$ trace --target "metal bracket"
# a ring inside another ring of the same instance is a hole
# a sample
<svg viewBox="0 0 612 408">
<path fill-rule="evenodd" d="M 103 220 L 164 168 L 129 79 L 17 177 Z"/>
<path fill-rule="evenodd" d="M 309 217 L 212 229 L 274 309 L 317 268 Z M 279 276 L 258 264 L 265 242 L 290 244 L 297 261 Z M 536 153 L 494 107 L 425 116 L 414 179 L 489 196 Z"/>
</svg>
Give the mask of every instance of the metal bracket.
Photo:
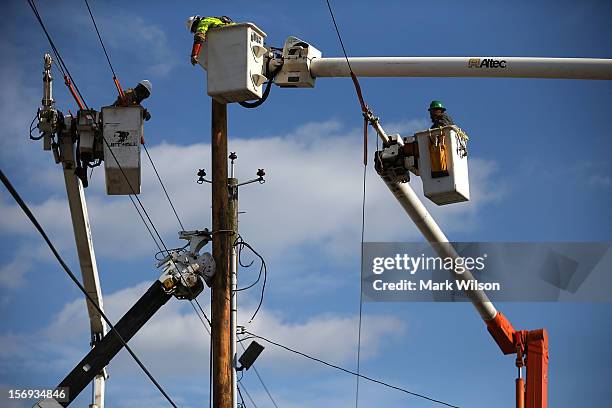
<svg viewBox="0 0 612 408">
<path fill-rule="evenodd" d="M 189 240 L 189 251 L 192 255 L 197 256 L 200 249 L 212 240 L 212 235 L 210 231 L 206 227 L 204 230 L 182 231 L 179 232 L 179 239 Z"/>
<path fill-rule="evenodd" d="M 187 299 L 191 300 L 198 296 L 204 289 L 202 279 L 209 287 L 212 278 L 215 272 L 215 263 L 211 254 L 207 252 L 199 255 L 199 252 L 212 238 L 210 231 L 207 229 L 204 230 L 184 231 L 179 231 L 179 238 L 184 239 L 189 241 L 189 249 L 183 252 L 175 250 L 169 251 L 168 255 L 157 263 L 157 267 L 163 267 L 163 272 L 159 279 L 167 293 L 169 293 L 180 299 Z"/>
</svg>

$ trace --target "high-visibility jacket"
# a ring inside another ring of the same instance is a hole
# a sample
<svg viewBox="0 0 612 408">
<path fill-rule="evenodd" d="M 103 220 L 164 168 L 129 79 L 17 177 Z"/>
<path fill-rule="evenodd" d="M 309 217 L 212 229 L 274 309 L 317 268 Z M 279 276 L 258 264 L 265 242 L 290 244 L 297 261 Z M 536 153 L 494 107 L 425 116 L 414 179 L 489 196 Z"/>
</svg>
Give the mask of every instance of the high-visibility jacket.
<svg viewBox="0 0 612 408">
<path fill-rule="evenodd" d="M 216 17 L 203 17 L 199 22 L 196 28 L 195 32 L 196 36 L 198 34 L 205 36 L 207 32 L 210 28 L 222 27 L 228 25 L 232 25 L 236 23 L 225 23 L 220 19 Z"/>
</svg>

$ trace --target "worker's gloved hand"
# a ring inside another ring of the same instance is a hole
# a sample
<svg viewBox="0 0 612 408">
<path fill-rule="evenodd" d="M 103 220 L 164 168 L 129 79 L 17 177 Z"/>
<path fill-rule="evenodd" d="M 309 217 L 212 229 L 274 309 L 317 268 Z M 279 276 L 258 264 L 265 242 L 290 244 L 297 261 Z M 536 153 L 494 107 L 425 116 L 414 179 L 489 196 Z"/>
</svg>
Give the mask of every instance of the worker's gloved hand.
<svg viewBox="0 0 612 408">
<path fill-rule="evenodd" d="M 191 63 L 194 67 L 198 62 L 198 60 L 197 55 L 192 55 L 191 58 Z"/>
<path fill-rule="evenodd" d="M 151 115 L 146 108 L 145 110 L 144 108 L 143 113 L 143 117 L 145 121 L 146 121 L 150 120 L 151 116 Z"/>
</svg>

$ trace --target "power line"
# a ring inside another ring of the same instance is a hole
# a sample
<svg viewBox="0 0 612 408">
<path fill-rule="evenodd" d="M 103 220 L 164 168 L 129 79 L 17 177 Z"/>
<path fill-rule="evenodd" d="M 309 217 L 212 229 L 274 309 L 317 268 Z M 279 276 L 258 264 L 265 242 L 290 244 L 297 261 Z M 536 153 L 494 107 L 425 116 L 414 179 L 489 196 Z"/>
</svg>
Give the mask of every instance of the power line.
<svg viewBox="0 0 612 408">
<path fill-rule="evenodd" d="M 272 396 L 269 390 L 265 384 L 262 377 L 261 376 L 255 366 L 256 365 L 252 365 L 252 367 L 262 386 L 267 394 L 273 405 L 277 408 L 279 408 L 276 402 Z M 246 351 L 246 349 L 242 341 L 239 342 L 244 351 Z"/>
<path fill-rule="evenodd" d="M 169 252 L 156 227 L 134 190 L 118 160 L 109 145 L 107 140 L 103 137 L 104 141 L 112 155 L 132 192 L 129 196 L 131 201 L 150 234 L 155 244 L 161 252 L 162 250 L 157 240 L 158 239 L 166 252 Z M 88 2 L 88 0 L 84 0 L 101 45 L 114 78 L 116 80 L 116 75 L 98 28 L 94 17 Z M 149 159 L 165 194 L 176 217 L 182 230 L 185 230 L 183 225 L 164 185 L 153 161 L 145 145 L 143 144 L 144 149 Z M 140 211 L 134 201 L 132 194 L 136 198 L 142 210 L 158 238 L 156 239 Z M 195 312 L 207 331 L 209 331 L 205 324 L 194 305 L 192 300 L 189 300 Z M 211 324 L 208 318 L 202 307 L 196 299 L 194 299 L 204 318 Z M 185 285 L 190 293 L 192 289 L 187 285 Z"/>
<path fill-rule="evenodd" d="M 392 385 L 387 383 L 355 372 L 350 370 L 309 355 L 269 339 L 245 330 L 246 333 L 256 338 L 260 339 L 285 350 L 309 359 L 352 375 L 358 376 L 369 381 L 403 392 L 407 394 L 421 398 L 446 406 L 454 408 L 459 408 L 458 406 L 435 399 L 422 394 L 416 393 L 397 386 Z"/>
<path fill-rule="evenodd" d="M 143 147 L 146 153 L 158 179 L 161 186 L 172 209 L 177 220 L 183 231 L 185 229 L 179 217 L 171 199 L 164 184 L 156 167 L 153 161 L 151 156 L 148 151 L 146 144 L 143 143 Z"/>
<path fill-rule="evenodd" d="M 337 35 L 339 41 L 343 52 L 347 62 L 350 72 L 352 72 L 352 70 L 343 41 L 333 12 L 330 4 L 329 0 L 326 0 L 327 6 L 331 16 Z"/>
<path fill-rule="evenodd" d="M 360 265 L 363 265 L 364 255 L 365 215 L 366 196 L 367 164 L 367 140 L 368 114 L 369 110 L 364 100 L 359 82 L 351 67 L 349 59 L 332 9 L 329 0 L 326 0 L 327 6 L 331 16 L 334 27 L 348 66 L 351 75 L 364 117 L 364 154 L 363 161 L 364 165 L 363 174 L 362 213 L 361 230 Z M 359 395 L 360 367 L 361 345 L 362 322 L 363 310 L 363 283 L 360 278 L 359 310 L 358 327 L 357 352 L 357 370 L 355 396 L 355 408 L 358 408 Z"/>
<path fill-rule="evenodd" d="M 167 253 L 168 252 L 167 248 L 160 235 L 156 227 L 141 201 L 136 194 L 124 171 L 116 157 L 113 151 L 110 147 L 107 140 L 103 136 L 104 143 L 107 145 L 108 149 L 119 167 L 132 192 L 129 196 L 132 203 L 140 218 L 144 224 L 155 244 L 160 251 L 162 245 Z M 33 0 L 28 0 L 28 2 L 47 37 L 48 40 L 59 63 L 58 66 L 63 73 L 70 78 L 83 103 L 87 106 L 87 105 L 62 58 L 58 50 L 54 44 L 45 26 Z M 105 49 L 94 19 L 86 0 L 86 3 L 88 8 L 101 43 L 114 75 L 114 69 L 113 69 Z M 195 299 L 197 305 L 206 320 L 211 323 L 199 302 Z M 191 301 L 192 306 L 198 317 L 206 329 L 208 329 Z M 135 198 L 143 211 L 141 212 L 134 201 Z M 147 223 L 142 213 L 146 216 L 146 217 L 150 224 Z M 174 211 L 174 206 L 170 202 Z M 186 287 L 190 290 L 187 284 Z M 155 236 L 157 234 L 157 240 Z M 155 235 L 153 233 L 155 230 Z"/>
<path fill-rule="evenodd" d="M 110 147 L 107 140 L 103 137 L 105 143 L 129 186 L 132 193 L 129 197 L 140 218 L 143 222 L 155 244 L 160 251 L 162 245 L 168 254 L 168 250 L 155 225 L 136 193 L 114 153 Z M 42 19 L 33 0 L 27 0 L 30 6 L 45 34 L 58 62 L 57 65 L 64 76 L 70 79 L 76 91 L 86 107 L 88 107 L 85 101 L 61 56 L 44 24 Z M 102 39 L 91 9 L 87 0 L 85 0 L 86 5 L 93 23 L 95 29 L 113 75 L 116 81 L 116 75 L 109 56 Z M 184 229 L 179 217 L 155 166 L 145 146 L 143 145 L 165 193 L 177 219 L 182 229 Z M 206 330 L 210 335 L 210 331 L 191 300 L 189 300 L 196 314 Z M 211 324 L 210 320 L 207 316 L 197 299 L 194 299 L 199 309 L 206 320 Z M 142 209 L 142 213 L 134 201 L 134 197 Z M 149 225 L 144 219 L 143 212 L 149 222 Z M 191 292 L 191 288 L 186 284 L 187 289 Z M 151 377 L 152 381 L 157 384 L 153 378 Z M 111 323 L 107 321 L 111 327 L 113 327 Z M 89 299 L 93 304 L 93 299 Z M 154 236 L 157 235 L 157 240 Z M 144 366 L 141 367 L 146 370 Z M 171 402 L 173 406 L 176 406 Z"/>
<path fill-rule="evenodd" d="M 244 399 L 240 390 L 240 388 L 238 385 L 237 388 L 238 394 L 241 400 L 242 407 L 245 408 L 246 406 L 245 401 L 244 403 Z"/>
<path fill-rule="evenodd" d="M 272 396 L 270 392 L 259 373 L 255 366 L 253 365 L 252 367 L 254 371 L 266 393 L 270 399 L 273 405 L 277 408 L 279 408 L 276 402 Z"/>
<path fill-rule="evenodd" d="M 155 244 L 160 251 L 164 251 L 169 255 L 169 251 L 156 227 L 130 182 L 128 178 L 105 137 L 102 135 L 102 139 L 113 157 L 119 168 L 132 193 L 129 196 L 132 203 L 152 238 Z M 198 300 L 194 298 L 190 303 L 199 319 L 208 333 L 210 334 L 210 331 L 204 322 L 193 303 L 194 300 L 202 314 L 209 324 L 210 325 L 212 323 L 204 311 Z M 151 158 L 144 144 L 143 146 L 148 156 L 166 195 L 181 227 L 183 231 L 184 228 L 161 179 Z M 134 201 L 135 198 L 144 214 L 144 218 L 143 216 Z M 192 295 L 192 290 L 186 283 L 185 286 Z M 151 227 L 150 228 L 146 221 L 145 222 L 145 216 Z M 184 282 L 182 274 L 180 279 Z M 152 228 L 155 233 L 155 236 L 151 230 Z M 172 260 L 172 262 L 176 269 L 176 266 Z"/>
<path fill-rule="evenodd" d="M 88 0 L 85 0 L 85 3 L 94 26 L 96 32 L 103 50 L 109 65 L 114 78 L 116 78 L 116 75 L 108 54 L 102 39 L 99 31 L 94 17 L 88 2 Z"/>
<path fill-rule="evenodd" d="M 167 254 L 168 250 L 152 220 L 137 195 L 116 157 L 105 137 L 103 139 L 121 171 L 132 192 L 129 196 L 131 201 L 150 234 L 156 245 L 161 252 L 162 250 L 157 240 L 158 239 Z M 144 149 L 173 211 L 182 230 L 185 230 L 164 184 L 151 157 L 145 144 L 142 145 Z M 94 17 L 88 2 L 88 0 L 85 0 L 86 5 L 96 32 L 112 73 L 115 79 L 116 75 L 109 56 L 102 39 Z M 157 236 L 156 239 L 140 211 L 134 201 L 132 195 L 135 197 L 154 231 Z M 204 318 L 211 324 L 208 318 L 202 307 L 196 299 L 194 299 Z M 207 331 L 208 330 L 192 301 L 190 301 L 195 312 Z M 187 285 L 186 286 L 191 293 L 191 288 Z"/>
<path fill-rule="evenodd" d="M 63 74 L 65 78 L 69 78 L 79 96 L 83 102 L 84 106 L 88 108 L 87 104 L 70 73 L 59 51 L 55 45 L 48 31 L 45 26 L 41 16 L 37 9 L 36 5 L 33 0 L 28 0 L 28 4 L 29 4 L 36 18 L 44 32 L 58 62 L 58 66 Z M 169 401 L 173 406 L 176 406 L 155 380 L 148 372 L 146 369 L 127 345 L 119 335 L 118 331 L 117 333 L 118 336 L 126 348 L 145 372 L 147 373 L 152 381 L 164 395 Z M 140 205 L 144 214 L 145 214 L 157 236 L 159 240 L 165 248 L 163 241 L 149 215 L 137 196 L 134 194 L 134 196 Z M 142 215 L 138 209 L 131 196 L 130 197 L 131 201 L 139 215 L 141 219 L 144 223 L 151 236 L 154 240 L 156 246 L 161 249 L 159 245 L 149 227 L 145 221 Z M 103 136 L 103 139 L 112 154 L 129 186 L 133 193 L 135 192 L 114 154 L 107 141 Z M 103 313 L 95 303 L 89 296 L 85 291 L 86 296 L 106 320 L 110 327 L 114 328 L 112 324 L 108 320 Z M 60 256 L 54 250 L 49 240 L 48 243 L 56 255 L 56 256 Z M 75 283 L 84 291 L 77 279 Z M 90 14 L 93 21 L 93 17 L 90 10 Z M 67 271 L 71 276 L 71 273 L 68 269 Z M 39 231 L 44 234 L 41 228 Z M 58 258 L 62 264 L 61 258 Z M 94 24 L 95 26 L 95 19 Z M 63 266 L 66 264 L 61 265 Z"/>
<path fill-rule="evenodd" d="M 247 396 L 247 397 L 253 406 L 254 408 L 258 408 L 256 403 L 254 401 L 252 397 L 242 382 L 240 382 L 240 384 L 245 392 Z"/>
<path fill-rule="evenodd" d="M 241 262 L 240 257 L 243 247 L 246 247 L 258 257 L 261 263 L 259 275 L 256 281 L 246 287 L 237 289 L 236 291 L 242 291 L 250 288 L 256 285 L 259 281 L 261 277 L 263 271 L 263 280 L 260 298 L 258 305 L 251 318 L 249 321 L 249 323 L 253 321 L 260 309 L 263 303 L 267 279 L 267 266 L 265 260 L 257 251 L 253 249 L 251 245 L 244 241 L 241 236 L 239 236 L 234 243 L 234 246 L 237 246 L 239 252 L 238 260 L 241 266 L 246 267 L 250 266 L 252 263 L 248 265 L 243 265 Z"/>
<path fill-rule="evenodd" d="M 153 230 L 165 252 L 169 255 L 169 251 L 151 218 L 145 208 L 135 191 L 123 169 L 110 146 L 106 138 L 102 137 L 103 140 L 118 166 L 132 193 L 130 198 L 136 210 L 145 224 L 156 244 L 157 245 L 154 235 L 148 227 L 132 198 L 132 196 L 136 199 Z M 210 321 L 197 299 L 194 298 L 195 302 L 207 321 L 208 321 L 210 325 Z M 193 294 L 191 289 L 184 280 L 181 273 L 181 279 L 185 284 L 185 286 L 190 294 Z M 194 310 L 207 331 L 208 329 L 201 318 L 194 306 Z M 175 264 L 171 257 L 174 267 L 178 270 Z M 190 302 L 193 308 L 193 302 L 191 299 Z M 162 251 L 162 250 L 158 244 L 158 248 Z"/>
<path fill-rule="evenodd" d="M 84 104 L 88 108 L 86 103 L 60 54 L 43 22 L 42 18 L 39 13 L 35 4 L 34 0 L 27 0 L 30 6 L 45 34 L 59 63 L 58 65 L 60 68 L 71 81 Z M 103 140 L 118 166 L 132 192 L 137 201 L 156 234 L 159 240 L 167 251 L 167 250 L 160 235 L 142 203 L 136 194 L 123 169 L 116 157 L 107 140 L 103 136 Z M 140 217 L 144 220 L 132 198 L 132 203 L 138 212 Z M 145 221 L 145 225 L 153 237 L 152 233 Z M 159 246 L 154 237 L 155 242 L 159 249 Z"/>
<path fill-rule="evenodd" d="M 116 74 L 108 53 L 105 46 L 100 33 L 94 17 L 89 4 L 88 0 L 85 0 L 85 2 L 100 43 L 112 73 L 115 80 L 116 78 Z M 163 182 L 151 157 L 145 144 L 143 143 L 143 147 L 146 153 L 158 179 L 164 192 L 177 219 L 179 224 L 184 231 L 185 229 L 170 198 L 168 193 Z"/>
<path fill-rule="evenodd" d="M 128 195 L 131 201 L 139 216 L 149 233 L 155 244 L 159 250 L 159 252 L 163 252 L 163 250 L 160 245 L 157 241 L 151 230 L 151 229 L 147 223 L 144 218 L 131 195 Z"/>
<path fill-rule="evenodd" d="M 45 34 L 46 37 L 56 57 L 58 64 L 57 64 L 64 76 L 64 78 L 69 78 L 81 100 L 87 109 L 89 109 L 88 106 L 71 74 L 70 73 L 59 52 L 51 38 L 49 33 L 45 26 L 41 16 L 35 4 L 34 0 L 28 0 L 28 4 L 29 4 L 33 12 Z"/>
<path fill-rule="evenodd" d="M 108 53 L 105 46 L 96 22 L 90 7 L 88 0 L 84 0 L 96 32 L 101 46 L 105 55 L 110 68 L 114 79 L 116 79 L 116 74 Z M 179 217 L 170 197 L 153 161 L 151 157 L 145 144 L 143 142 L 143 147 L 155 172 L 156 175 L 175 215 L 182 230 L 186 230 L 185 229 Z M 134 192 L 133 188 L 131 192 Z M 118 166 L 120 164 L 117 162 Z M 127 182 L 127 176 L 126 179 Z"/>
<path fill-rule="evenodd" d="M 152 158 L 147 149 L 145 144 L 142 145 L 146 153 L 153 168 L 161 186 L 172 209 L 177 220 L 183 232 L 185 229 L 169 195 L 166 188 L 154 163 Z M 199 319 L 210 336 L 211 333 L 208 327 L 207 327 L 195 306 L 193 304 L 194 301 L 211 328 L 212 330 L 212 325 L 210 320 L 204 311 L 197 298 L 192 299 L 194 300 L 189 300 L 192 306 Z M 191 293 L 191 288 L 187 285 L 185 285 L 190 293 Z"/>
<path fill-rule="evenodd" d="M 359 308 L 358 329 L 357 352 L 357 373 L 360 374 L 361 339 L 362 331 L 363 294 L 363 281 L 360 273 L 359 280 L 360 283 L 359 288 L 360 293 L 359 296 Z M 366 184 L 367 166 L 364 166 L 363 171 L 363 187 L 362 210 L 361 240 L 360 257 L 360 266 L 363 265 L 364 259 L 364 246 L 365 224 L 365 215 L 366 193 Z M 359 394 L 359 383 L 360 377 L 358 374 L 356 378 L 356 385 L 355 408 L 358 408 Z"/>
<path fill-rule="evenodd" d="M 122 344 L 136 362 L 151 381 L 173 407 L 177 407 L 170 397 L 152 375 L 146 367 L 140 360 L 122 337 L 115 327 L 110 321 L 106 315 L 82 285 L 66 264 L 42 227 L 27 205 L 20 196 L 2 170 L 0 168 L 0 178 L 9 192 L 38 231 L 49 247 L 55 257 L 70 278 L 86 297 L 90 303 L 102 317 L 106 322 Z"/>
</svg>

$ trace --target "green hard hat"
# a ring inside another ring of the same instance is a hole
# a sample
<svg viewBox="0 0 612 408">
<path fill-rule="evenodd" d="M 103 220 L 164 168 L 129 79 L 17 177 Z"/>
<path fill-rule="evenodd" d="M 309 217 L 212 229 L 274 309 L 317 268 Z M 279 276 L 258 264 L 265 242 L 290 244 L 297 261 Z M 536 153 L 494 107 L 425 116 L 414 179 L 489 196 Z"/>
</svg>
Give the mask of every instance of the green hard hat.
<svg viewBox="0 0 612 408">
<path fill-rule="evenodd" d="M 429 110 L 437 109 L 441 109 L 444 111 L 446 110 L 441 101 L 437 100 L 434 100 L 430 103 Z"/>
</svg>

